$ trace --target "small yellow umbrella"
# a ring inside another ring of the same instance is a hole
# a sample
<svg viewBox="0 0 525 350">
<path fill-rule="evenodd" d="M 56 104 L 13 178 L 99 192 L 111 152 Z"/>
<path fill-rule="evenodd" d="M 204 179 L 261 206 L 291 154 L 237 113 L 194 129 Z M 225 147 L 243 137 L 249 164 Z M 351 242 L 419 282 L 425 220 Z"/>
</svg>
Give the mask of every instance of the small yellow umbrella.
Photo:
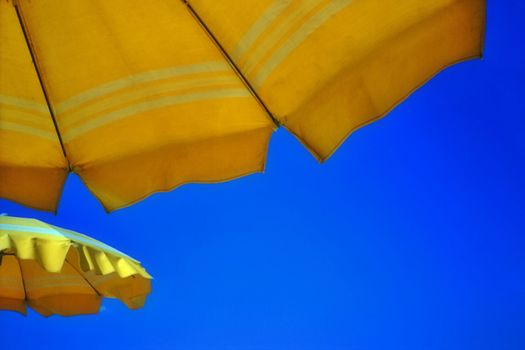
<svg viewBox="0 0 525 350">
<path fill-rule="evenodd" d="M 31 0 L 0 0 L 0 196 L 39 209 L 56 210 L 64 181 L 70 171 L 76 173 L 108 211 L 127 206 L 155 192 L 169 190 L 187 182 L 214 182 L 227 180 L 264 170 L 269 139 L 276 127 L 281 125 L 291 132 L 321 161 L 327 159 L 354 130 L 381 117 L 442 69 L 464 60 L 480 57 L 482 53 L 486 0 L 256 0 L 79 0 L 57 1 Z"/>
<path fill-rule="evenodd" d="M 54 226 L 34 219 L 0 216 L 0 309 L 16 311 L 25 314 L 27 305 L 46 317 L 55 314 L 65 316 L 98 313 L 103 297 L 119 299 L 132 309 L 136 309 L 142 307 L 151 289 L 150 283 L 151 277 L 139 262 L 105 244 L 79 233 Z"/>
</svg>

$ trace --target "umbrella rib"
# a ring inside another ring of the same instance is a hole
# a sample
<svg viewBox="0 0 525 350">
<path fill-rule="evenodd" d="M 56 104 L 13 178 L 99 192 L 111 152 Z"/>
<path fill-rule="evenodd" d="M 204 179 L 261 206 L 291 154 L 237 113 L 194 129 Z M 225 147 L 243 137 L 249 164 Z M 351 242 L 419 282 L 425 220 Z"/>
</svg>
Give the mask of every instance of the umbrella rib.
<svg viewBox="0 0 525 350">
<path fill-rule="evenodd" d="M 242 73 L 233 60 L 223 47 L 215 36 L 187 0 L 181 0 L 186 6 L 192 15 L 200 25 L 216 46 L 232 68 L 251 93 L 266 112 L 276 126 L 276 127 L 280 127 L 280 123 L 277 119 L 272 113 L 257 93 L 251 84 L 247 79 Z"/>
<path fill-rule="evenodd" d="M 28 32 L 24 23 L 23 16 L 20 8 L 17 2 L 14 2 L 14 5 L 18 20 L 24 36 L 26 44 L 28 48 L 32 61 L 34 67 L 47 105 L 48 109 L 50 113 L 57 136 L 59 140 L 62 152 L 65 158 L 68 163 L 68 168 L 70 168 L 69 161 L 63 141 L 61 136 L 53 109 L 51 105 L 49 97 L 39 68 L 37 62 L 35 53 L 31 44 L 31 41 Z"/>
<path fill-rule="evenodd" d="M 17 257 L 16 262 L 19 267 L 22 284 L 24 291 L 24 299 L 27 303 L 28 299 L 25 282 L 23 274 L 23 270 L 21 266 L 20 260 Z"/>
<path fill-rule="evenodd" d="M 66 263 L 70 266 L 77 272 L 80 277 L 84 279 L 89 286 L 93 289 L 98 296 L 103 296 L 94 286 L 84 275 L 82 271 L 78 270 L 74 265 L 75 264 L 70 263 L 67 259 L 67 258 L 63 261 Z"/>
</svg>

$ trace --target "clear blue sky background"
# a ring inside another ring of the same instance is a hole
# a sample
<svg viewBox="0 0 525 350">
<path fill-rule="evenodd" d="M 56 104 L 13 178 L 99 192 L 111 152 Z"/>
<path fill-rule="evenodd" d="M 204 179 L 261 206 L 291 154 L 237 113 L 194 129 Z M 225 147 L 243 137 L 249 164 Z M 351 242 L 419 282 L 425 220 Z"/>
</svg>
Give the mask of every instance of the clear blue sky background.
<svg viewBox="0 0 525 350">
<path fill-rule="evenodd" d="M 141 260 L 155 277 L 152 294 L 143 310 L 131 311 L 117 301 L 107 300 L 100 315 L 69 318 L 53 317 L 46 319 L 31 311 L 27 317 L 8 312 L 0 312 L 0 349 L 231 349 L 275 350 L 282 349 L 499 349 L 525 349 L 525 38 L 525 4 L 519 0 L 489 0 L 487 41 L 484 60 L 463 63 L 440 74 L 382 120 L 356 132 L 325 165 L 319 165 L 294 138 L 282 130 L 276 133 L 270 145 L 266 173 L 218 185 L 187 185 L 171 193 L 156 195 L 130 208 L 107 215 L 76 177 L 69 177 L 57 217 L 0 200 L 0 210 L 11 215 L 34 217 L 91 235 Z"/>
</svg>

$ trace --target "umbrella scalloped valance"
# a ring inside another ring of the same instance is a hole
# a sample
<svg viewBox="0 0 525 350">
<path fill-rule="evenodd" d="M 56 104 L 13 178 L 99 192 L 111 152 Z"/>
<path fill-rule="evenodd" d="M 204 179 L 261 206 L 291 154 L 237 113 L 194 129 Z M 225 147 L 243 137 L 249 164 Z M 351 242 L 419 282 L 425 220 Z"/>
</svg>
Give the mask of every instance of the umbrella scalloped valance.
<svg viewBox="0 0 525 350">
<path fill-rule="evenodd" d="M 38 0 L 0 1 L 0 196 L 40 209 L 56 211 L 63 184 L 69 172 L 77 173 L 108 211 L 129 205 L 155 192 L 166 191 L 188 182 L 214 182 L 228 180 L 264 169 L 268 144 L 273 130 L 281 125 L 291 132 L 321 161 L 326 160 L 353 130 L 381 117 L 439 71 L 452 64 L 481 56 L 485 21 L 485 0 L 263 0 L 249 3 L 239 0 L 212 1 L 206 0 L 131 0 L 93 1 L 73 0 L 61 3 Z"/>
<path fill-rule="evenodd" d="M 102 297 L 118 298 L 129 307 L 134 309 L 142 307 L 150 290 L 151 277 L 138 261 L 101 242 L 76 232 L 47 224 L 37 220 L 4 216 L 0 216 L 0 309 L 16 310 L 25 314 L 26 304 L 45 316 L 54 314 L 69 315 L 98 312 Z"/>
</svg>

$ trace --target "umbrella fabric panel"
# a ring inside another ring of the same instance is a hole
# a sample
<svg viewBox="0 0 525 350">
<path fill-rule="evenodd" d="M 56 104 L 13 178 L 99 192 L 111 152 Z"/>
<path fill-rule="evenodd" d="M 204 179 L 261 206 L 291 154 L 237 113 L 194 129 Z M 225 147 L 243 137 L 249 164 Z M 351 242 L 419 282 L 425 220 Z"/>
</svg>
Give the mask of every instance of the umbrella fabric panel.
<svg viewBox="0 0 525 350">
<path fill-rule="evenodd" d="M 142 1 L 87 1 L 73 0 L 62 4 L 37 1 L 19 1 L 19 7 L 58 126 L 72 170 L 77 173 L 108 211 L 131 204 L 154 192 L 168 190 L 187 182 L 211 182 L 225 180 L 263 170 L 268 140 L 274 127 L 271 120 L 182 2 L 176 1 L 156 1 L 155 5 Z"/>
<path fill-rule="evenodd" d="M 233 134 L 180 144 L 167 145 L 120 159 L 76 170 L 91 191 L 102 203 L 107 211 L 112 211 L 129 205 L 143 199 L 152 193 L 169 191 L 178 186 L 188 183 L 211 183 L 227 181 L 256 172 L 262 172 L 265 167 L 267 152 L 270 138 L 273 131 L 272 127 L 265 127 L 260 129 L 248 131 L 243 131 Z M 213 103 L 211 109 L 224 107 L 219 103 Z"/>
<path fill-rule="evenodd" d="M 25 294 L 24 286 L 22 278 L 21 269 L 15 256 L 11 255 L 1 256 L 0 267 L 0 310 L 5 310 L 16 311 L 24 314 L 26 313 Z"/>
<path fill-rule="evenodd" d="M 226 50 L 273 114 L 285 127 L 293 133 L 321 160 L 326 159 L 353 130 L 382 116 L 413 91 L 442 69 L 452 64 L 481 55 L 485 15 L 485 0 L 438 0 L 430 1 L 406 0 L 263 0 L 247 6 L 242 0 L 215 1 L 189 0 L 190 5 Z"/>
<path fill-rule="evenodd" d="M 84 274 L 84 276 L 95 289 L 102 295 L 106 297 L 119 299 L 127 305 L 131 309 L 137 309 L 143 307 L 147 297 L 151 292 L 151 280 L 138 275 L 133 275 L 125 278 L 121 278 L 115 273 L 107 275 L 98 275 L 91 271 Z"/>
<path fill-rule="evenodd" d="M 135 309 L 143 307 L 147 297 L 151 292 L 151 277 L 135 273 L 124 276 L 115 271 L 104 274 L 99 270 L 95 269 L 87 269 L 83 267 L 82 255 L 78 249 L 73 249 L 68 253 L 67 262 L 78 271 L 82 271 L 82 275 L 97 292 L 99 294 L 109 298 L 115 298 L 120 300 L 130 308 Z"/>
<path fill-rule="evenodd" d="M 45 270 L 34 260 L 19 260 L 23 275 L 28 305 L 36 311 L 45 316 L 56 314 L 64 316 L 68 316 L 82 314 L 93 314 L 98 312 L 100 307 L 102 298 L 79 272 L 66 262 L 63 267 L 61 273 L 52 273 Z"/>
<path fill-rule="evenodd" d="M 22 203 L 35 208 L 52 210 L 56 208 L 63 183 L 67 175 L 67 162 L 62 152 L 58 137 L 29 51 L 14 7 L 6 1 L 0 1 L 0 8 L 0 196 Z"/>
</svg>

